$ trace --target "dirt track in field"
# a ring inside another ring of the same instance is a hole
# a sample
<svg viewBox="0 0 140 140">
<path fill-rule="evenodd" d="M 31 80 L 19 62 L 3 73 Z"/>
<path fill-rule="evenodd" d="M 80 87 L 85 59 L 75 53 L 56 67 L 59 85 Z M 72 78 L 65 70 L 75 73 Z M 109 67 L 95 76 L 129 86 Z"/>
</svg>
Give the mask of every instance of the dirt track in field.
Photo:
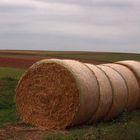
<svg viewBox="0 0 140 140">
<path fill-rule="evenodd" d="M 34 128 L 29 127 L 31 128 L 29 128 L 18 125 L 12 124 L 7 124 L 7 125 L 1 128 L 0 129 L 0 140 L 10 139 L 11 140 L 42 140 L 42 139 L 46 133 L 45 131 Z"/>
<path fill-rule="evenodd" d="M 24 126 L 26 125 L 22 123 L 12 124 L 8 123 L 10 124 L 7 124 L 4 126 L 0 128 L 0 140 L 43 140 L 47 135 L 52 134 L 57 134 L 58 132 L 62 134 L 66 135 L 70 134 L 70 132 L 66 130 L 41 130 L 37 128 L 26 126 Z M 76 140 L 78 140 L 77 138 Z"/>
</svg>

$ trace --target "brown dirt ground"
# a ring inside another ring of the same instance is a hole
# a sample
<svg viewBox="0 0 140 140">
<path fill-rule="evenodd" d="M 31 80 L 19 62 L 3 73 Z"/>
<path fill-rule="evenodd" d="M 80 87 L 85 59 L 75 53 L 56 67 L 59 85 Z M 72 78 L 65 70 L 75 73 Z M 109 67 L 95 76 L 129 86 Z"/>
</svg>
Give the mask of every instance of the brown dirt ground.
<svg viewBox="0 0 140 140">
<path fill-rule="evenodd" d="M 50 52 L 50 53 L 47 51 L 15 51 L 17 50 L 10 51 L 0 50 L 0 67 L 8 67 L 21 68 L 26 69 L 31 66 L 31 65 L 37 61 L 44 59 L 54 58 L 57 58 L 63 59 L 63 57 L 59 56 L 58 57 L 56 52 L 56 56 L 56 57 L 53 55 L 53 57 L 50 56 L 52 55 L 50 54 L 55 54 L 55 52 Z M 97 61 L 92 59 L 80 58 L 78 59 L 76 59 L 82 62 L 94 64 L 98 64 L 107 63 L 105 62 Z M 79 52 L 68 52 L 71 54 L 77 53 Z M 69 53 L 67 52 L 64 52 L 61 54 L 65 53 Z M 98 53 L 101 54 L 105 54 L 103 53 Z M 49 55 L 46 54 L 48 53 Z M 96 54 L 98 54 L 97 52 Z"/>
<path fill-rule="evenodd" d="M 42 140 L 44 136 L 46 133 L 45 131 L 37 129 L 37 128 L 26 127 L 21 125 L 22 124 L 8 124 L 4 126 L 5 127 L 0 128 L 0 140 L 10 139 L 11 140 Z"/>
<path fill-rule="evenodd" d="M 8 123 L 10 124 L 7 124 L 2 127 L 0 127 L 0 140 L 43 140 L 44 137 L 51 134 L 57 134 L 58 132 L 61 133 L 65 135 L 69 135 L 69 131 L 65 130 L 61 131 L 55 130 L 48 130 L 50 131 L 45 130 L 41 130 L 37 128 L 33 127 L 25 126 L 26 125 L 22 123 L 12 124 Z"/>
<path fill-rule="evenodd" d="M 8 67 L 21 68 L 25 69 L 29 67 L 34 63 L 38 61 L 44 59 L 48 59 L 52 57 L 43 57 L 37 56 L 25 58 L 23 57 L 8 57 L 10 56 L 6 57 L 8 56 L 3 57 L 5 56 L 0 56 L 0 67 Z M 98 64 L 102 64 L 106 62 L 99 62 L 95 60 L 83 59 L 76 59 L 78 60 L 85 63 Z"/>
<path fill-rule="evenodd" d="M 3 67 L 9 67 L 20 68 L 24 68 L 22 69 L 30 67 L 31 65 L 37 61 L 41 60 L 42 59 L 48 59 L 45 57 L 33 57 L 35 58 L 31 57 L 30 58 L 26 58 L 22 57 L 24 58 L 20 57 L 6 57 L 0 56 L 0 66 Z"/>
</svg>

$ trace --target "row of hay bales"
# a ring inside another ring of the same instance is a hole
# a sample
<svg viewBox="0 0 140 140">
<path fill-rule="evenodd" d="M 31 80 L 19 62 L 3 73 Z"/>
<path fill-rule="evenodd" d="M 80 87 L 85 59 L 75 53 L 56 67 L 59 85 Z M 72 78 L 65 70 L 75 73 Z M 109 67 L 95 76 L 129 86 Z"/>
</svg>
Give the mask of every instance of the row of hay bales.
<svg viewBox="0 0 140 140">
<path fill-rule="evenodd" d="M 28 123 L 41 128 L 46 129 L 63 129 L 69 126 L 81 124 L 91 124 L 97 121 L 104 120 L 109 120 L 117 116 L 123 111 L 131 111 L 135 109 L 140 107 L 140 62 L 136 61 L 129 60 L 125 61 L 120 61 L 115 63 L 99 65 L 95 65 L 83 63 L 73 60 L 68 60 L 50 59 L 48 60 L 42 60 L 36 63 L 27 70 L 21 78 L 18 84 L 16 91 L 16 104 L 17 110 L 21 117 L 24 122 Z"/>
</svg>

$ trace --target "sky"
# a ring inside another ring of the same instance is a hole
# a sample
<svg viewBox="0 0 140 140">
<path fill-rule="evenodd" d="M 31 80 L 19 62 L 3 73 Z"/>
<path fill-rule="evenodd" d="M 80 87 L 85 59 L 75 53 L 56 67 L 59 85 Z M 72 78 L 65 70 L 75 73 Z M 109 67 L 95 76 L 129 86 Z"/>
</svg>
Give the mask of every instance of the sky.
<svg viewBox="0 0 140 140">
<path fill-rule="evenodd" d="M 140 0 L 0 0 L 0 49 L 6 49 L 47 50 L 84 51 L 97 51 L 102 52 L 106 51 L 113 52 L 123 52 L 140 53 Z"/>
</svg>

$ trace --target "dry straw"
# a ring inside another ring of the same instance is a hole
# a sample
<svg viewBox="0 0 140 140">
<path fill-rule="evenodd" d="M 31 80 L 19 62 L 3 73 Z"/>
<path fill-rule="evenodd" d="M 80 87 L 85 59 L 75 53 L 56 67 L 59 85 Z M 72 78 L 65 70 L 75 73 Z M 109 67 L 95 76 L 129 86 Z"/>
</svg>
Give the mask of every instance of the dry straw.
<svg viewBox="0 0 140 140">
<path fill-rule="evenodd" d="M 86 64 L 95 74 L 97 78 L 99 85 L 100 93 L 100 97 L 99 104 L 97 110 L 90 120 L 90 123 L 92 123 L 99 120 L 104 119 L 104 118 L 109 110 L 112 104 L 112 90 L 110 82 L 104 71 L 100 69 L 96 66 L 91 64 Z"/>
<path fill-rule="evenodd" d="M 139 86 L 136 78 L 132 71 L 126 67 L 122 65 L 118 64 L 105 64 L 108 66 L 112 68 L 121 74 L 125 81 L 128 89 L 128 99 L 126 108 L 128 111 L 132 111 L 132 110 L 136 109 L 138 101 L 139 95 Z"/>
<path fill-rule="evenodd" d="M 77 86 L 79 87 L 80 91 L 80 103 L 79 110 L 75 119 L 73 122 L 73 124 L 80 124 L 84 122 L 88 122 L 89 118 L 91 118 L 92 114 L 94 114 L 98 106 L 99 102 L 99 86 L 95 75 L 92 71 L 92 70 L 87 67 L 84 63 L 81 63 L 77 61 L 71 60 L 63 60 L 64 64 L 66 64 L 68 69 L 71 71 L 78 82 Z"/>
<path fill-rule="evenodd" d="M 96 110 L 98 105 L 99 99 L 99 90 L 97 80 L 92 71 L 88 67 L 81 63 L 77 61 L 67 60 L 68 61 L 63 61 L 55 59 L 53 60 L 43 60 L 36 63 L 31 67 L 27 71 L 22 77 L 18 84 L 16 91 L 16 102 L 17 110 L 24 122 L 29 123 L 35 126 L 45 129 L 63 129 L 67 127 L 67 126 L 84 123 L 88 121 Z"/>
<path fill-rule="evenodd" d="M 123 111 L 126 106 L 127 100 L 127 88 L 124 80 L 120 74 L 118 72 L 111 68 L 107 66 L 99 65 L 97 66 L 104 71 L 108 77 L 111 83 L 113 92 L 113 102 L 109 111 L 106 117 L 104 118 L 107 120 L 111 119 L 119 114 Z"/>
<path fill-rule="evenodd" d="M 137 79 L 139 84 L 139 89 L 140 87 L 140 62 L 131 60 L 126 60 L 124 61 L 119 61 L 115 63 L 117 63 L 125 66 L 129 68 L 135 75 Z M 139 100 L 138 101 L 137 108 L 140 108 L 140 88 L 139 90 Z"/>
</svg>

